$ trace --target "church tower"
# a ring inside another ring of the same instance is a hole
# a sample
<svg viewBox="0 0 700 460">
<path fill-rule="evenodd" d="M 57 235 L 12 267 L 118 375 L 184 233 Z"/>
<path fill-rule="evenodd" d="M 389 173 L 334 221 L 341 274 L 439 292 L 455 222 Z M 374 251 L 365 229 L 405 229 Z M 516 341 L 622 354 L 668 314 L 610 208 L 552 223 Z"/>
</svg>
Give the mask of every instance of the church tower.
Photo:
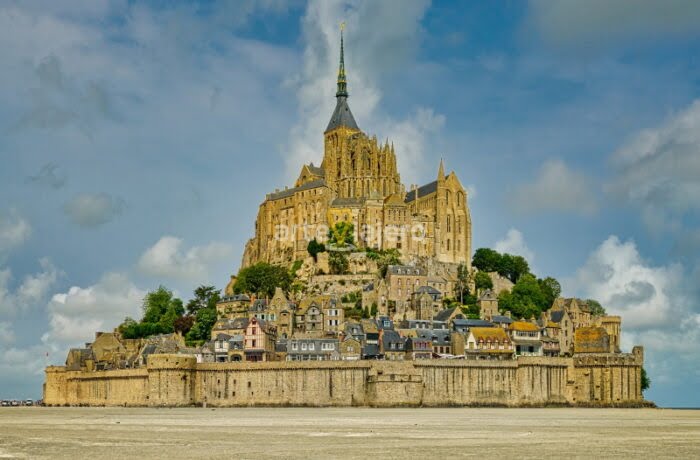
<svg viewBox="0 0 700 460">
<path fill-rule="evenodd" d="M 344 171 L 349 167 L 343 153 L 347 148 L 347 139 L 350 135 L 361 132 L 348 105 L 347 99 L 349 95 L 347 89 L 347 81 L 345 72 L 343 26 L 341 24 L 341 35 L 339 68 L 337 78 L 336 105 L 335 109 L 324 133 L 324 158 L 321 166 L 325 172 L 326 182 L 330 188 L 338 192 L 338 181 L 342 178 Z"/>
</svg>

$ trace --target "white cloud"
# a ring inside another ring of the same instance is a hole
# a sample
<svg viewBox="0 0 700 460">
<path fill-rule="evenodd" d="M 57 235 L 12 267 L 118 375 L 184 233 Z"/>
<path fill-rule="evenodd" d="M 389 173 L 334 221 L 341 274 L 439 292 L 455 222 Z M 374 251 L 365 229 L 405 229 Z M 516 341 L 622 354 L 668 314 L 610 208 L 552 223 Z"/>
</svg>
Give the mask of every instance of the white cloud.
<svg viewBox="0 0 700 460">
<path fill-rule="evenodd" d="M 11 210 L 8 214 L 0 214 L 0 257 L 16 247 L 24 243 L 30 236 L 32 232 L 31 226 L 25 219 L 18 215 L 15 210 Z"/>
<path fill-rule="evenodd" d="M 397 162 L 404 182 L 412 183 L 424 178 L 418 173 L 426 167 L 425 162 L 429 147 L 428 142 L 431 136 L 439 132 L 444 125 L 446 119 L 443 115 L 435 113 L 432 109 L 424 108 L 419 108 L 412 116 L 402 121 L 390 122 L 385 129 L 390 140 L 394 143 L 397 154 Z M 431 166 L 437 171 L 437 164 Z"/>
<path fill-rule="evenodd" d="M 107 273 L 95 284 L 85 288 L 74 286 L 64 293 L 55 294 L 48 303 L 49 325 L 49 330 L 41 339 L 46 345 L 58 350 L 63 350 L 70 345 L 74 346 L 93 339 L 96 331 L 110 331 L 124 320 L 125 316 L 140 317 L 141 306 L 146 293 L 135 286 L 125 275 L 118 273 Z"/>
<path fill-rule="evenodd" d="M 2 321 L 4 322 L 0 322 L 0 345 L 4 345 L 8 344 L 13 343 L 15 339 L 15 335 L 11 323 Z"/>
<path fill-rule="evenodd" d="M 8 268 L 0 270 L 0 313 L 8 315 L 14 315 L 21 312 L 25 312 L 35 307 L 45 299 L 51 289 L 62 274 L 46 257 L 39 260 L 41 271 L 25 276 L 21 283 L 17 288 L 13 290 L 10 285 L 12 278 L 12 271 Z"/>
<path fill-rule="evenodd" d="M 700 3 L 694 0 L 669 0 L 661 2 L 654 0 L 588 0 L 584 2 L 573 0 L 530 0 L 529 24 L 534 27 L 541 37 L 553 45 L 560 46 L 588 47 L 630 42 L 636 43 L 675 37 L 690 37 L 700 35 Z"/>
<path fill-rule="evenodd" d="M 682 226 L 682 219 L 686 214 L 700 211 L 700 138 L 700 100 L 696 100 L 686 109 L 670 118 L 660 126 L 640 132 L 617 150 L 611 158 L 618 169 L 618 175 L 608 187 L 609 191 L 626 202 L 641 209 L 643 217 L 649 228 L 656 231 L 667 230 L 679 230 Z"/>
<path fill-rule="evenodd" d="M 99 193 L 95 194 L 81 194 L 76 196 L 70 201 L 64 205 L 64 211 L 74 224 L 84 227 L 95 227 L 106 223 L 112 220 L 123 212 L 125 205 L 123 200 L 111 196 L 105 193 Z"/>
<path fill-rule="evenodd" d="M 232 252 L 232 247 L 227 243 L 213 242 L 204 246 L 194 246 L 186 250 L 183 247 L 183 240 L 172 236 L 163 236 L 154 245 L 146 250 L 138 262 L 138 269 L 144 274 L 155 277 L 163 277 L 194 282 L 205 282 L 208 276 L 210 265 L 230 259 Z"/>
<path fill-rule="evenodd" d="M 290 130 L 289 153 L 285 155 L 288 177 L 295 177 L 302 163 L 314 161 L 318 164 L 323 152 L 323 132 L 333 111 L 339 48 L 338 22 L 346 21 L 345 38 L 345 60 L 348 79 L 349 103 L 360 129 L 367 129 L 369 135 L 376 133 L 381 140 L 389 136 L 395 143 L 400 170 L 404 179 L 415 180 L 415 166 L 422 166 L 422 158 L 425 152 L 425 138 L 444 124 L 444 117 L 428 108 L 421 108 L 404 120 L 394 120 L 377 110 L 382 94 L 378 85 L 380 74 L 406 63 L 415 51 L 421 34 L 420 21 L 424 14 L 429 2 L 425 1 L 402 2 L 400 9 L 393 3 L 368 3 L 353 0 L 349 2 L 319 1 L 310 3 L 302 23 L 305 46 L 302 73 L 287 84 L 296 89 L 299 106 L 299 123 Z"/>
<path fill-rule="evenodd" d="M 516 229 L 512 228 L 508 230 L 508 231 L 505 237 L 494 244 L 494 249 L 501 253 L 508 253 L 514 255 L 519 255 L 525 258 L 531 266 L 535 258 L 535 254 L 527 245 L 521 232 Z"/>
<path fill-rule="evenodd" d="M 648 265 L 641 257 L 633 241 L 621 242 L 617 236 L 609 236 L 589 257 L 583 267 L 579 269 L 570 285 L 577 291 L 585 290 L 586 296 L 599 300 L 609 313 L 622 315 L 627 325 L 634 328 L 647 327 L 656 327 L 678 319 L 675 313 L 682 307 L 674 296 L 681 291 L 682 267 L 678 265 L 655 267 Z"/>
<path fill-rule="evenodd" d="M 522 213 L 553 211 L 573 212 L 587 215 L 596 211 L 595 197 L 593 193 L 593 188 L 585 176 L 568 168 L 564 162 L 558 159 L 553 159 L 544 163 L 533 182 L 523 184 L 516 188 L 515 192 L 510 194 L 510 205 L 516 211 Z"/>
<path fill-rule="evenodd" d="M 611 236 L 592 252 L 588 259 L 572 278 L 562 280 L 563 291 L 568 295 L 574 295 L 584 298 L 593 298 L 601 302 L 609 314 L 622 316 L 622 341 L 623 351 L 629 351 L 633 345 L 644 345 L 646 352 L 645 366 L 650 372 L 652 381 L 657 384 L 678 384 L 678 376 L 685 376 L 688 382 L 700 382 L 700 356 L 697 352 L 700 348 L 700 315 L 697 311 L 700 300 L 700 292 L 696 285 L 698 270 L 689 274 L 680 264 L 654 265 L 643 259 L 633 241 L 622 242 L 617 236 Z"/>
</svg>

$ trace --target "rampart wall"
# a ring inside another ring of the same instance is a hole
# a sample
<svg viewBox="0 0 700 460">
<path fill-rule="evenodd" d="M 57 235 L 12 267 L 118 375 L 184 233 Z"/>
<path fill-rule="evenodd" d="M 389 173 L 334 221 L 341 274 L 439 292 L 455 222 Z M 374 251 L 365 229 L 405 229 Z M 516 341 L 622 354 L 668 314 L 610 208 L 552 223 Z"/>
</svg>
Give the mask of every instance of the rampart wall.
<svg viewBox="0 0 700 460">
<path fill-rule="evenodd" d="M 363 406 L 386 407 L 417 406 L 455 406 L 496 405 L 500 406 L 585 405 L 622 405 L 642 402 L 640 375 L 643 358 L 641 347 L 635 347 L 632 354 L 604 354 L 576 355 L 572 358 L 521 357 L 511 361 L 430 360 L 422 361 L 333 361 L 197 364 L 194 358 L 186 355 L 151 355 L 146 369 L 85 372 L 67 371 L 62 367 L 47 367 L 44 400 L 47 405 L 138 406 L 180 406 L 203 405 L 221 407 L 250 406 Z"/>
</svg>

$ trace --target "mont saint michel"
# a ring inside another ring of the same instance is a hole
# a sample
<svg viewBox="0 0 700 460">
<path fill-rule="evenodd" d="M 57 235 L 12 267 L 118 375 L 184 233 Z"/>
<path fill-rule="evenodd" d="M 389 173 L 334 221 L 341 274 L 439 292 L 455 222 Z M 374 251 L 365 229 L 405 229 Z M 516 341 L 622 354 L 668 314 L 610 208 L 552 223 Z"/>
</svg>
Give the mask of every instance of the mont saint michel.
<svg viewBox="0 0 700 460">
<path fill-rule="evenodd" d="M 319 165 L 304 164 L 294 185 L 268 193 L 259 207 L 252 238 L 246 245 L 240 271 L 232 277 L 221 293 L 214 286 L 201 286 L 186 306 L 164 287 L 146 294 L 142 319 L 128 318 L 112 331 L 96 331 L 94 341 L 69 351 L 64 366 L 47 366 L 43 403 L 50 406 L 370 406 L 374 407 L 435 406 L 578 406 L 611 407 L 644 405 L 643 348 L 621 349 L 622 317 L 609 314 L 596 299 L 563 298 L 558 280 L 551 277 L 537 278 L 524 257 L 483 247 L 472 252 L 472 223 L 468 194 L 455 172 L 448 173 L 440 160 L 433 182 L 405 187 L 396 167 L 399 154 L 390 140 L 381 141 L 361 130 L 350 108 L 344 41 L 341 31 L 335 107 L 323 135 L 324 152 Z"/>
</svg>

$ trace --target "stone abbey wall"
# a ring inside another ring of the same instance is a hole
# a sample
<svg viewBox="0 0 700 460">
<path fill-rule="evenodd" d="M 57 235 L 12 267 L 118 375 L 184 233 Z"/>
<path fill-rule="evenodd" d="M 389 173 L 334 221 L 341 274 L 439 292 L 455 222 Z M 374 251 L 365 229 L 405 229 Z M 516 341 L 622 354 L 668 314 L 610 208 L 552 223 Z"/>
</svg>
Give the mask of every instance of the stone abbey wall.
<svg viewBox="0 0 700 460">
<path fill-rule="evenodd" d="M 642 403 L 640 376 L 643 354 L 639 346 L 630 354 L 606 354 L 576 355 L 572 358 L 521 357 L 512 361 L 427 360 L 423 361 L 337 361 L 197 364 L 193 357 L 182 355 L 151 355 L 147 369 L 86 372 L 67 371 L 62 367 L 47 367 L 44 400 L 46 405 L 139 406 L 179 406 L 202 405 L 221 407 L 250 406 L 372 406 L 377 407 L 502 405 L 507 406 L 554 405 L 616 405 Z"/>
</svg>

